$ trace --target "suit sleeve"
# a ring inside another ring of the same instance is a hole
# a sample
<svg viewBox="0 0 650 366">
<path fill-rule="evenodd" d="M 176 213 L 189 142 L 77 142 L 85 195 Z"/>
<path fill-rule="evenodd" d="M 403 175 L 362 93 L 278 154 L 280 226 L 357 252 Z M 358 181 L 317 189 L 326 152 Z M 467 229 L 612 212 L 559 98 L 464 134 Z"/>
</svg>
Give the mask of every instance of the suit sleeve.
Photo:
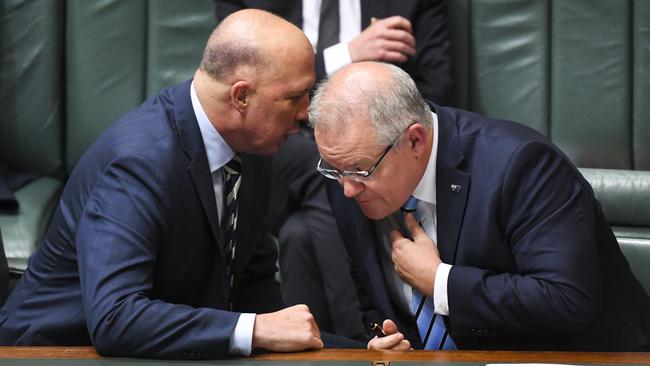
<svg viewBox="0 0 650 366">
<path fill-rule="evenodd" d="M 127 157 L 118 159 L 109 166 L 91 192 L 76 231 L 77 255 L 84 313 L 86 317 L 88 330 L 93 344 L 101 355 L 158 358 L 218 358 L 228 355 L 229 339 L 240 314 L 206 308 L 195 308 L 188 306 L 163 302 L 148 297 L 153 287 L 152 275 L 160 245 L 165 234 L 165 213 L 169 212 L 165 180 L 154 163 L 142 157 Z"/>
<path fill-rule="evenodd" d="M 440 105 L 453 105 L 451 62 L 450 49 L 448 12 L 446 0 L 424 0 L 411 21 L 416 42 L 416 54 L 403 65 L 404 70 L 410 74 L 424 98 Z"/>
<path fill-rule="evenodd" d="M 578 172 L 567 159 L 545 142 L 529 142 L 520 147 L 513 155 L 502 181 L 499 209 L 494 212 L 506 239 L 493 256 L 511 256 L 517 269 L 509 273 L 500 273 L 489 269 L 490 265 L 479 267 L 454 265 L 451 270 L 448 284 L 451 330 L 453 338 L 482 335 L 492 336 L 576 335 L 586 330 L 599 310 L 602 293 L 595 233 L 594 199 L 591 190 Z"/>
</svg>

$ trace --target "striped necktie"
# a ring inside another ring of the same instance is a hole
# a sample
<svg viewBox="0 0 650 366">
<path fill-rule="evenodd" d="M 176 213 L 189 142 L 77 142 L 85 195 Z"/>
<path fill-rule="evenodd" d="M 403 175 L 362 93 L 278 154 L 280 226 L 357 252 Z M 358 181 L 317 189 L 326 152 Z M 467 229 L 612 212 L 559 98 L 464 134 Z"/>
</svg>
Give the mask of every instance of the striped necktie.
<svg viewBox="0 0 650 366">
<path fill-rule="evenodd" d="M 234 282 L 234 276 L 230 268 L 235 257 L 236 241 L 235 232 L 237 228 L 238 212 L 237 194 L 241 184 L 241 160 L 240 156 L 236 155 L 223 167 L 224 177 L 224 213 L 222 216 L 222 226 L 224 235 L 225 247 L 224 251 L 226 263 L 226 269 L 229 279 L 229 285 L 232 290 Z M 230 307 L 232 311 L 232 301 Z"/>
<path fill-rule="evenodd" d="M 444 322 L 444 316 L 435 313 L 433 300 L 431 296 L 424 296 L 417 290 L 413 287 L 412 296 L 411 310 L 414 316 L 418 329 L 419 335 L 425 350 L 456 350 L 455 344 L 449 335 Z M 404 215 L 410 212 L 414 214 L 416 220 L 421 221 L 417 211 L 418 199 L 412 196 L 407 201 L 402 208 Z"/>
</svg>

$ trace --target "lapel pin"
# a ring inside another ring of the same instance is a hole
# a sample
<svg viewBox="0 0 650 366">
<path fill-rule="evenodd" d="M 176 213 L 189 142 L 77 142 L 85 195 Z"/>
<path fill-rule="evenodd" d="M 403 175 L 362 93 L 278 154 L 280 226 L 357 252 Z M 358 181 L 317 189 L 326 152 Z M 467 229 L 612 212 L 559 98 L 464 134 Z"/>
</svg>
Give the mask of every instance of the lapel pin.
<svg viewBox="0 0 650 366">
<path fill-rule="evenodd" d="M 451 184 L 450 188 L 452 192 L 457 193 L 461 191 L 462 187 L 462 186 L 454 184 Z"/>
</svg>

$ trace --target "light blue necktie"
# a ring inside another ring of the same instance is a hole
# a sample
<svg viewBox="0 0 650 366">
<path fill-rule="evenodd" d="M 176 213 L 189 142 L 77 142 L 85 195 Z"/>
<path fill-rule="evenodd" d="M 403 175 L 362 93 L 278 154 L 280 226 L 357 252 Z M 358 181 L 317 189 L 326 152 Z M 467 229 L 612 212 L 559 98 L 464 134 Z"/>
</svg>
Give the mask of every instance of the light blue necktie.
<svg viewBox="0 0 650 366">
<path fill-rule="evenodd" d="M 434 306 L 433 299 L 429 296 L 424 296 L 413 287 L 411 310 L 415 318 L 421 340 L 425 350 L 455 350 L 457 347 L 449 335 L 444 322 L 444 315 L 434 314 Z M 417 198 L 411 196 L 401 209 L 405 214 L 410 212 L 414 214 L 416 220 L 420 221 L 420 218 L 416 211 L 418 202 Z"/>
</svg>

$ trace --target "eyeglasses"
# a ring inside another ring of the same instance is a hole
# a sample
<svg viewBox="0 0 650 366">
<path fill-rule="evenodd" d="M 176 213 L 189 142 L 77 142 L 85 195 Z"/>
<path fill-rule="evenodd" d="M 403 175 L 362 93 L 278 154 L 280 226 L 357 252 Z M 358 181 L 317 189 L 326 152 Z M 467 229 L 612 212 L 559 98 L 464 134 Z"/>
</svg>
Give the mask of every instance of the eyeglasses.
<svg viewBox="0 0 650 366">
<path fill-rule="evenodd" d="M 320 158 L 316 168 L 318 172 L 327 178 L 334 180 L 341 180 L 346 177 L 348 177 L 354 181 L 359 182 L 365 181 L 375 170 L 389 151 L 395 146 L 395 142 L 394 142 L 387 146 L 377 161 L 373 164 L 369 170 L 349 171 L 341 171 L 337 169 L 330 168 L 326 168 L 322 167 L 322 157 Z"/>
</svg>

